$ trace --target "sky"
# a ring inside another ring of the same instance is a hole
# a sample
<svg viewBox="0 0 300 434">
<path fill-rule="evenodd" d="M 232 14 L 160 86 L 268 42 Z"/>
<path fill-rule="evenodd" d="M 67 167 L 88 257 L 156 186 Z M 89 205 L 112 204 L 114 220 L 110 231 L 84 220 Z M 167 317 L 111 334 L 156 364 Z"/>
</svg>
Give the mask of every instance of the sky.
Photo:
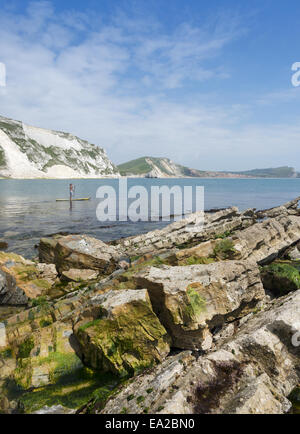
<svg viewBox="0 0 300 434">
<path fill-rule="evenodd" d="M 202 170 L 242 170 L 290 165 L 300 171 L 300 88 L 292 85 L 292 65 L 300 60 L 300 3 L 295 0 L 184 0 L 56 0 L 50 1 L 0 0 L 0 62 L 6 65 L 6 87 L 0 87 L 0 114 L 39 127 L 69 132 L 105 148 L 112 161 L 117 164 L 144 156 L 167 157 L 180 164 Z"/>
</svg>

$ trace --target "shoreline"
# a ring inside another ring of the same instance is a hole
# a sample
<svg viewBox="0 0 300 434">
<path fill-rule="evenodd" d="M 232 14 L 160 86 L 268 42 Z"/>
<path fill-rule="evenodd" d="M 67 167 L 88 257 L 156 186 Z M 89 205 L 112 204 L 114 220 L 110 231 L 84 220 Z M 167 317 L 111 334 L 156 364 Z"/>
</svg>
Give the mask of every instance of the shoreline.
<svg viewBox="0 0 300 434">
<path fill-rule="evenodd" d="M 0 177 L 0 180 L 14 180 L 12 181 L 18 180 L 22 181 L 23 180 L 58 180 L 62 181 L 69 180 L 101 180 L 105 179 L 109 180 L 120 179 L 147 179 L 152 180 L 159 179 L 157 180 L 180 179 L 187 179 L 191 180 L 193 179 L 197 180 L 206 179 L 204 180 L 213 179 L 218 179 L 223 180 L 227 179 L 244 180 L 244 179 L 248 180 L 255 179 L 266 180 L 270 179 L 277 180 L 290 180 L 294 179 L 295 180 L 300 178 L 296 177 L 254 177 L 184 177 L 172 176 L 157 178 L 151 178 L 143 176 L 118 176 L 114 177 L 108 176 L 102 177 L 75 178 L 48 178 L 44 177 L 40 178 L 16 178 Z"/>
</svg>

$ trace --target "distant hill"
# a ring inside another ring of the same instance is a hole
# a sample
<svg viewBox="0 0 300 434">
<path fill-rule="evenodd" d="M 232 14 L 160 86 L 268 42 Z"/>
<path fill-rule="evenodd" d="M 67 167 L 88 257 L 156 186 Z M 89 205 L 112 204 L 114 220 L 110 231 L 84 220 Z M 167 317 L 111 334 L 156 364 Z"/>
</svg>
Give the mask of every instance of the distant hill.
<svg viewBox="0 0 300 434">
<path fill-rule="evenodd" d="M 256 177 L 267 178 L 291 178 L 300 177 L 300 174 L 296 172 L 294 168 L 286 166 L 277 168 L 255 169 L 246 171 L 232 172 L 203 171 L 203 170 L 192 169 L 175 163 L 167 158 L 146 157 L 142 157 L 119 165 L 118 170 L 122 176 L 155 177 L 153 178 L 174 177 L 198 177 L 221 178 L 252 178 Z"/>
<path fill-rule="evenodd" d="M 299 175 L 295 170 L 293 167 L 283 166 L 284 167 L 273 168 L 259 169 L 255 169 L 247 171 L 235 172 L 236 173 L 253 177 L 274 178 L 292 178 L 299 177 Z"/>
<path fill-rule="evenodd" d="M 126 176 L 134 176 L 163 177 L 193 177 L 202 177 L 206 175 L 206 171 L 200 171 L 196 170 L 174 163 L 170 159 L 166 158 L 142 157 L 117 166 L 121 175 Z"/>
</svg>

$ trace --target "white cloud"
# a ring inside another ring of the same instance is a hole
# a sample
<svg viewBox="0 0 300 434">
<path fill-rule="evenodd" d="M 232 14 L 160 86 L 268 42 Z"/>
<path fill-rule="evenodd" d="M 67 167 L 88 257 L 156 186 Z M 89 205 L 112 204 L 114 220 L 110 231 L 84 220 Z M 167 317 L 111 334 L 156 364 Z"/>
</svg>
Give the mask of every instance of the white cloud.
<svg viewBox="0 0 300 434">
<path fill-rule="evenodd" d="M 170 34 L 160 24 L 152 20 L 129 19 L 125 14 L 117 14 L 110 22 L 104 24 L 100 17 L 74 12 L 58 15 L 49 2 L 31 3 L 25 17 L 3 12 L 0 18 L 0 62 L 5 62 L 7 69 L 7 89 L 0 89 L 0 114 L 38 126 L 69 131 L 106 148 L 113 161 L 121 162 L 144 155 L 167 156 L 180 163 L 201 169 L 244 169 L 258 166 L 294 163 L 300 138 L 300 129 L 286 124 L 266 127 L 247 124 L 247 112 L 254 108 L 238 105 L 226 106 L 207 102 L 207 96 L 186 90 L 190 84 L 202 83 L 206 80 L 221 80 L 230 76 L 223 66 L 220 54 L 240 32 L 235 19 L 227 19 L 227 25 L 207 25 L 201 29 L 185 22 Z"/>
</svg>

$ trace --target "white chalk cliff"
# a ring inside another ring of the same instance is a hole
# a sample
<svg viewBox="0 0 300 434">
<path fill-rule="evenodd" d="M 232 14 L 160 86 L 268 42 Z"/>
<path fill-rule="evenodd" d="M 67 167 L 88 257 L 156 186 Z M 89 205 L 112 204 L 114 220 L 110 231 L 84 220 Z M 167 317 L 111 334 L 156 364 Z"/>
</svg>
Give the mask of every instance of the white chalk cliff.
<svg viewBox="0 0 300 434">
<path fill-rule="evenodd" d="M 18 179 L 47 178 L 94 178 L 107 176 L 112 177 L 119 176 L 118 170 L 108 158 L 104 149 L 99 147 L 68 133 L 60 132 L 29 126 L 21 122 L 5 118 L 0 116 L 0 177 L 14 178 Z"/>
</svg>

